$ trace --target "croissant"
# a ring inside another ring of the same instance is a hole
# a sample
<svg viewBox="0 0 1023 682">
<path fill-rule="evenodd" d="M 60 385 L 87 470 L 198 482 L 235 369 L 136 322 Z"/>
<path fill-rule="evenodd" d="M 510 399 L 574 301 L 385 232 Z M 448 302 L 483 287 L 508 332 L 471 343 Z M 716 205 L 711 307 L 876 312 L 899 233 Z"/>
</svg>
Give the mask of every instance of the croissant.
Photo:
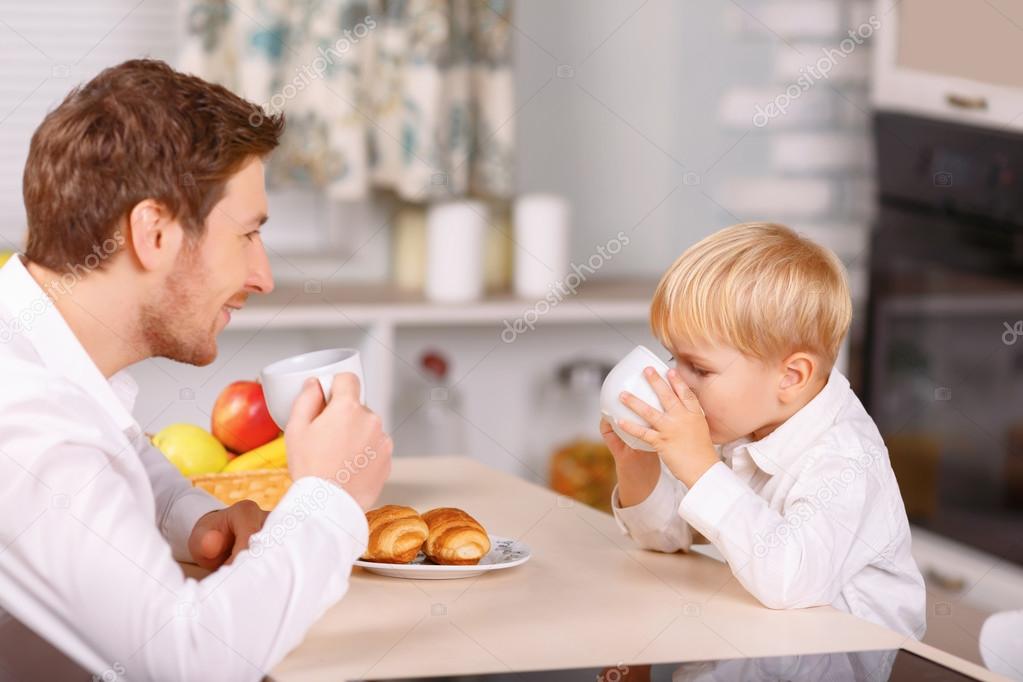
<svg viewBox="0 0 1023 682">
<path fill-rule="evenodd" d="M 414 508 L 396 505 L 387 505 L 366 513 L 369 530 L 369 538 L 366 552 L 362 556 L 362 560 L 384 563 L 409 563 L 416 557 L 429 533 L 428 526 Z"/>
<path fill-rule="evenodd" d="M 429 529 L 429 533 L 424 548 L 425 555 L 434 563 L 454 565 L 475 565 L 490 551 L 491 545 L 488 535 L 482 525 L 463 510 L 447 507 L 434 509 L 424 513 L 422 517 Z"/>
</svg>

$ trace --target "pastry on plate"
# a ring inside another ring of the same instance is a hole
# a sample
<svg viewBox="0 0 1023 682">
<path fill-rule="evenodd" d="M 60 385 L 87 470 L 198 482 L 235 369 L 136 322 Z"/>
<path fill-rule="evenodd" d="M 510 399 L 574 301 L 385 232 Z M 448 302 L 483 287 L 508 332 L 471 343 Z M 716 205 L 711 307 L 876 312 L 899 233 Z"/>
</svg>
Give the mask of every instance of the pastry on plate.
<svg viewBox="0 0 1023 682">
<path fill-rule="evenodd" d="M 491 544 L 487 532 L 479 522 L 463 510 L 454 508 L 442 507 L 425 512 L 422 517 L 429 529 L 428 535 L 423 550 L 428 558 L 435 563 L 447 565 L 475 565 L 491 550 Z"/>
<path fill-rule="evenodd" d="M 367 549 L 361 559 L 368 561 L 396 564 L 411 562 L 418 554 L 429 533 L 427 524 L 414 508 L 396 505 L 387 505 L 366 513 L 369 530 Z"/>
</svg>

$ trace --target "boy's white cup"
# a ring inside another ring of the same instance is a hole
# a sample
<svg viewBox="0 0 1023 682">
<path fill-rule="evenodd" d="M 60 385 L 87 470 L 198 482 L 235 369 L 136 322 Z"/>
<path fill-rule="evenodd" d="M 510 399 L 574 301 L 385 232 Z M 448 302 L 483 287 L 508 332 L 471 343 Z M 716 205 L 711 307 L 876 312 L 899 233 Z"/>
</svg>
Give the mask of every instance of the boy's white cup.
<svg viewBox="0 0 1023 682">
<path fill-rule="evenodd" d="M 643 441 L 621 430 L 617 423 L 620 418 L 644 426 L 650 426 L 647 422 L 621 402 L 620 394 L 626 390 L 656 409 L 662 409 L 659 399 L 644 374 L 645 367 L 653 366 L 658 374 L 667 382 L 668 365 L 647 348 L 641 344 L 628 353 L 611 371 L 604 380 L 600 395 L 601 413 L 611 425 L 616 434 L 630 447 L 637 450 L 653 451 L 653 448 Z"/>
<path fill-rule="evenodd" d="M 289 418 L 295 400 L 301 392 L 304 382 L 310 377 L 316 377 L 322 388 L 325 398 L 329 401 L 331 385 L 336 374 L 351 373 L 358 377 L 360 384 L 360 402 L 365 403 L 365 383 L 359 351 L 351 348 L 337 348 L 309 352 L 275 362 L 265 367 L 260 374 L 260 378 L 269 413 L 276 424 L 283 430 Z"/>
</svg>

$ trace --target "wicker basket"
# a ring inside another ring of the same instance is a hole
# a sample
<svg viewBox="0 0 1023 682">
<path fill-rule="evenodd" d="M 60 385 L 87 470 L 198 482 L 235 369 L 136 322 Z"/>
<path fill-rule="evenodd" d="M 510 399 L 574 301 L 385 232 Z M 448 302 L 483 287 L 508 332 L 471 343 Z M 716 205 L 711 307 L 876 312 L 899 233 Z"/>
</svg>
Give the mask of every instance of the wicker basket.
<svg viewBox="0 0 1023 682">
<path fill-rule="evenodd" d="M 292 482 L 287 468 L 276 468 L 223 473 L 216 473 L 190 476 L 192 485 L 203 489 L 228 505 L 245 499 L 254 500 L 263 510 L 272 510 L 290 486 Z"/>
</svg>

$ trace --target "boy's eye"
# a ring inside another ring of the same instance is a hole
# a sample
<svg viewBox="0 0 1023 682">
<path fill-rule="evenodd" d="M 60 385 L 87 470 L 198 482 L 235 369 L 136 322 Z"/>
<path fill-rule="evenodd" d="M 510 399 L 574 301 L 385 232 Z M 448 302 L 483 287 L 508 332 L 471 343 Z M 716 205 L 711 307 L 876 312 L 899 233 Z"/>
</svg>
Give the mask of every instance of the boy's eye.
<svg viewBox="0 0 1023 682">
<path fill-rule="evenodd" d="M 703 369 L 691 363 L 690 362 L 690 367 L 693 372 L 698 376 L 702 377 L 706 377 L 710 372 Z"/>
<path fill-rule="evenodd" d="M 249 232 L 244 235 L 249 241 L 252 241 L 255 237 L 259 235 L 259 230 L 254 230 Z"/>
</svg>

